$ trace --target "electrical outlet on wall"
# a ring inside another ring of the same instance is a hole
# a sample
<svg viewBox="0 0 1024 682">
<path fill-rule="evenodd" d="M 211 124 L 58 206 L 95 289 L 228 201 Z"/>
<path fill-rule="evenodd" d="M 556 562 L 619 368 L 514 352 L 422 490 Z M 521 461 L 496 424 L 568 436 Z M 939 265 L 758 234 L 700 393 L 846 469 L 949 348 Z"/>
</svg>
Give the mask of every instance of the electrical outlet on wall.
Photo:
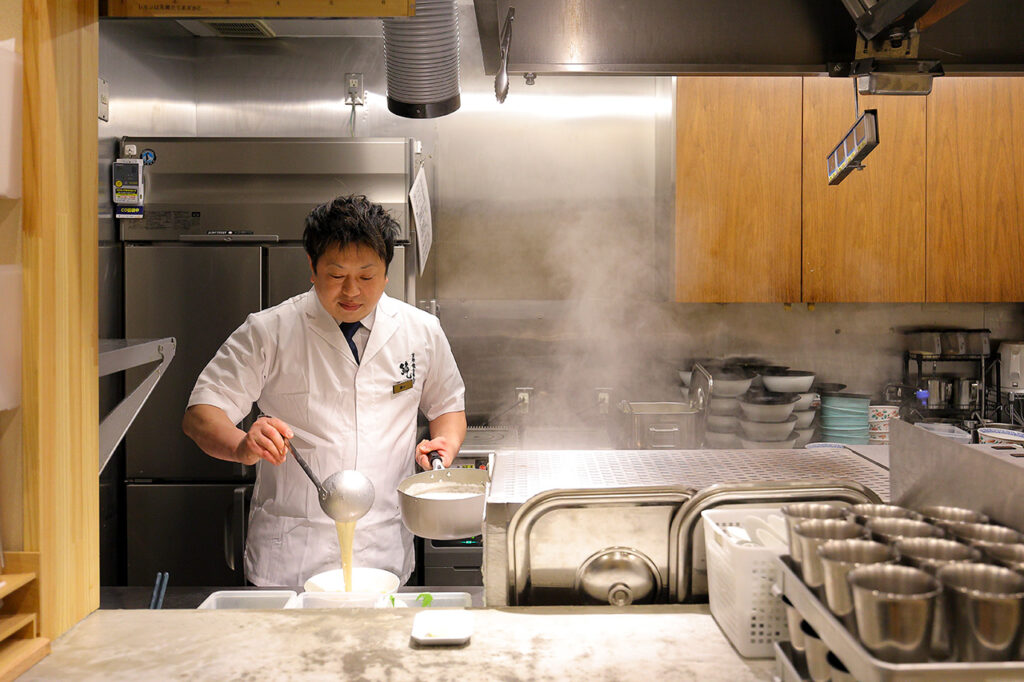
<svg viewBox="0 0 1024 682">
<path fill-rule="evenodd" d="M 346 93 L 345 104 L 363 105 L 365 101 L 364 79 L 362 73 L 345 73 Z"/>
</svg>

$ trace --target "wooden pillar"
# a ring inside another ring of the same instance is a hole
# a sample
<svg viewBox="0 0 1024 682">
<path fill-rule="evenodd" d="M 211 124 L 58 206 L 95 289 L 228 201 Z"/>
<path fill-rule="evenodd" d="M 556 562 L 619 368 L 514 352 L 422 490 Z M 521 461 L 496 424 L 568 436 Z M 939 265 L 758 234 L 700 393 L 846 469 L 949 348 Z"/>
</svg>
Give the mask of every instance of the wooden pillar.
<svg viewBox="0 0 1024 682">
<path fill-rule="evenodd" d="M 24 73 L 23 156 L 24 377 L 23 381 L 24 505 L 24 549 L 40 553 L 40 634 L 55 638 L 99 606 L 97 228 L 97 124 L 98 0 L 23 0 Z"/>
</svg>

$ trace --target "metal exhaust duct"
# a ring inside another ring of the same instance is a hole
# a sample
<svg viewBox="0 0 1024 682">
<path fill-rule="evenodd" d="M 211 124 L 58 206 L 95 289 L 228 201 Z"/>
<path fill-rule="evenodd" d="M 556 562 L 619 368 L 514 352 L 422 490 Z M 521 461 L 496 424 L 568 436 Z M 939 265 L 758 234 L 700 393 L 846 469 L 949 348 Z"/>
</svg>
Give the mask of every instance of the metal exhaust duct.
<svg viewBox="0 0 1024 682">
<path fill-rule="evenodd" d="M 383 31 L 387 85 L 387 101 L 389 112 L 408 118 L 435 118 L 455 112 L 460 106 L 459 67 L 459 36 L 456 0 L 417 0 L 415 18 L 383 18 Z"/>
</svg>

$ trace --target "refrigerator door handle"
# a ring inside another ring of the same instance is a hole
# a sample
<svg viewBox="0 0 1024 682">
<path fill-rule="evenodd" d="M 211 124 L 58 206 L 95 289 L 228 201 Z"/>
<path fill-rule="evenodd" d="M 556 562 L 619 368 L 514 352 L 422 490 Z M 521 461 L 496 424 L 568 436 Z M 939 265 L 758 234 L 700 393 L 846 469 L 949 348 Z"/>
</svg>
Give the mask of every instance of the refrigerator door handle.
<svg viewBox="0 0 1024 682">
<path fill-rule="evenodd" d="M 246 487 L 237 487 L 233 490 L 232 504 L 225 518 L 224 531 L 224 556 L 226 564 L 231 571 L 240 571 L 242 567 L 242 559 L 244 551 L 245 526 L 246 522 L 245 507 Z"/>
<path fill-rule="evenodd" d="M 273 234 L 257 234 L 229 233 L 229 231 L 225 231 L 218 233 L 213 233 L 194 235 L 179 235 L 177 239 L 181 242 L 199 242 L 203 243 L 214 242 L 220 243 L 241 242 L 276 242 L 280 241 L 279 235 Z"/>
</svg>

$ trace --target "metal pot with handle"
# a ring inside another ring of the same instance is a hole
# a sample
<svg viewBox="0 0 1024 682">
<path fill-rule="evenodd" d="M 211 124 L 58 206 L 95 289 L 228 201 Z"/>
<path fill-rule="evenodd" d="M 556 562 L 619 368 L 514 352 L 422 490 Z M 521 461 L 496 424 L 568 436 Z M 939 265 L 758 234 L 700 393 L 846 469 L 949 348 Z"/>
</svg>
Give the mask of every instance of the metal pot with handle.
<svg viewBox="0 0 1024 682">
<path fill-rule="evenodd" d="M 465 468 L 444 468 L 441 456 L 435 451 L 428 456 L 434 469 L 407 477 L 398 486 L 399 502 L 403 523 L 410 532 L 420 537 L 437 540 L 452 540 L 476 536 L 482 533 L 487 485 L 490 479 L 487 471 Z"/>
</svg>

